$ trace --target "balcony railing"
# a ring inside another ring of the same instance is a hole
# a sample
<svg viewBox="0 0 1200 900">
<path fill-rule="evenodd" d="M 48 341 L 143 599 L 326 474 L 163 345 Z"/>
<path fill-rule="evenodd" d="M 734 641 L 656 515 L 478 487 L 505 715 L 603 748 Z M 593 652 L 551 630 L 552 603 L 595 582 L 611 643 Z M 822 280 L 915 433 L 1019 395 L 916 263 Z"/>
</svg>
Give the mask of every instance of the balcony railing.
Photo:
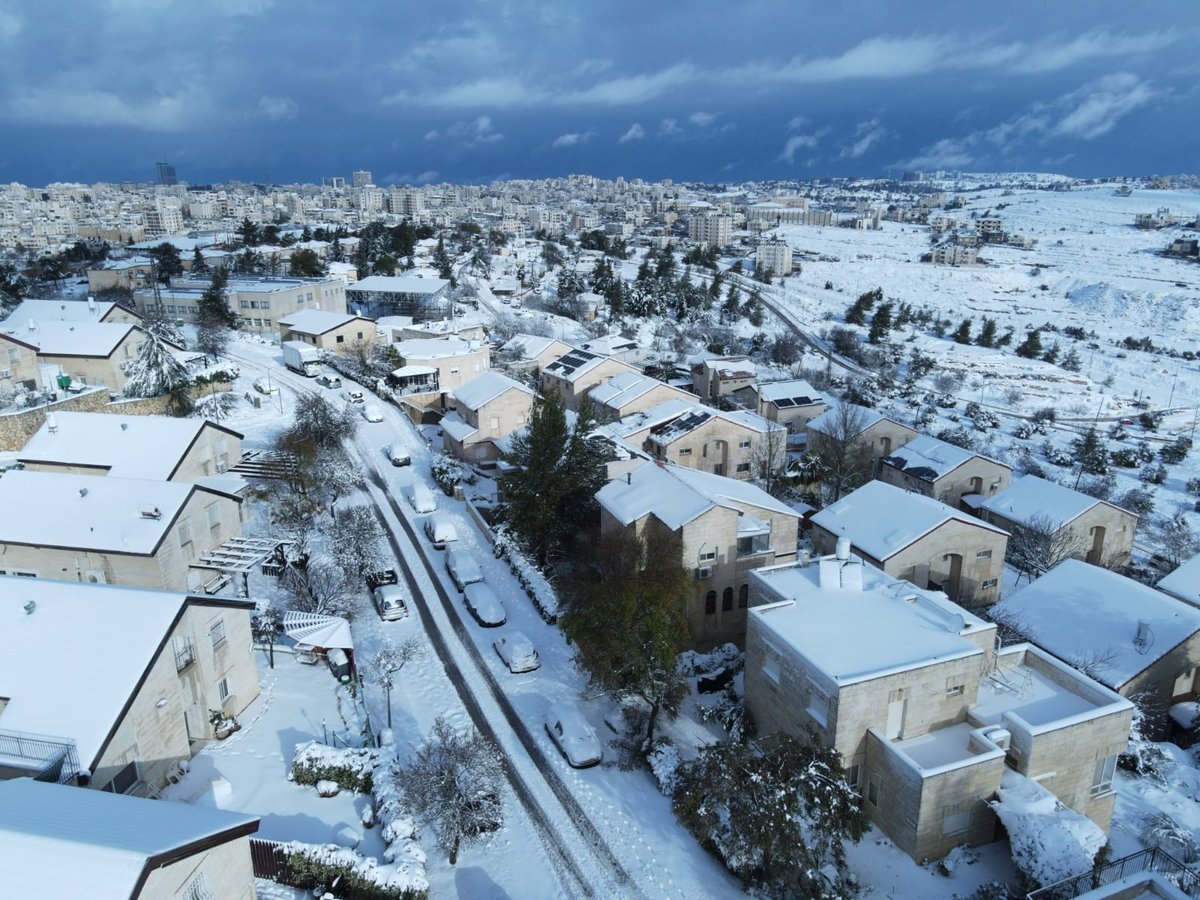
<svg viewBox="0 0 1200 900">
<path fill-rule="evenodd" d="M 1200 900 L 1200 874 L 1188 868 L 1168 853 L 1156 848 L 1150 848 L 1110 862 L 1069 879 L 1049 885 L 1028 894 L 1026 900 L 1071 900 L 1095 889 L 1106 886 L 1141 873 L 1157 873 L 1193 900 Z"/>
<path fill-rule="evenodd" d="M 177 672 L 182 672 L 195 662 L 195 652 L 193 642 L 189 638 L 184 644 L 175 647 L 174 653 Z"/>
<path fill-rule="evenodd" d="M 64 784 L 72 783 L 78 774 L 79 766 L 75 742 L 71 739 L 14 731 L 0 730 L 0 780 L 18 777 L 31 777 L 39 781 Z"/>
</svg>

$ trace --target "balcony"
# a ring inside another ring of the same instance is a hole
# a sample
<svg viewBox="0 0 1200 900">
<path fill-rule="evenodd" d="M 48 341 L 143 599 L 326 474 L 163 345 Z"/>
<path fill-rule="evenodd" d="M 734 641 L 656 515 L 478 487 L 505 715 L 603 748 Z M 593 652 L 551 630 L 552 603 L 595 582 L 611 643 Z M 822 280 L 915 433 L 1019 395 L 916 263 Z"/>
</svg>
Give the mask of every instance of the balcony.
<svg viewBox="0 0 1200 900">
<path fill-rule="evenodd" d="M 21 777 L 31 777 L 36 780 L 52 783 L 72 784 L 80 771 L 75 742 L 71 739 L 21 732 L 0 730 L 0 780 Z"/>
<path fill-rule="evenodd" d="M 174 654 L 177 673 L 182 673 L 194 664 L 196 657 L 193 643 L 189 638 L 174 647 Z"/>
</svg>

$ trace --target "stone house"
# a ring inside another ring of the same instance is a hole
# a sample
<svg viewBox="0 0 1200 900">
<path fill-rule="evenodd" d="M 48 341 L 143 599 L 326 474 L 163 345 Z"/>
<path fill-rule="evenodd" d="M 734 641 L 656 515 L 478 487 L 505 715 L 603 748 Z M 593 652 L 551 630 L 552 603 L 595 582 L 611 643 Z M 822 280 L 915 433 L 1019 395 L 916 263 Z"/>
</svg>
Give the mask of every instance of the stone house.
<svg viewBox="0 0 1200 900">
<path fill-rule="evenodd" d="M 558 389 L 567 408 L 576 412 L 584 398 L 592 388 L 622 373 L 639 374 L 637 369 L 617 359 L 596 354 L 580 349 L 574 349 L 542 368 L 542 385 L 544 390 Z"/>
<path fill-rule="evenodd" d="M 1195 607 L 1200 607 L 1200 553 L 1190 559 L 1183 562 L 1174 570 L 1160 579 L 1156 585 L 1157 589 L 1186 602 Z"/>
<path fill-rule="evenodd" d="M 825 435 L 835 440 L 849 440 L 869 454 L 872 466 L 877 468 L 880 460 L 917 437 L 918 431 L 872 409 L 844 403 L 839 403 L 809 421 L 806 427 L 806 442 L 809 447 L 814 446 L 815 435 Z"/>
<path fill-rule="evenodd" d="M 965 505 L 975 508 L 1010 485 L 1012 474 L 1012 467 L 974 452 L 926 435 L 919 435 L 880 459 L 876 477 L 885 483 L 936 498 L 957 508 L 968 495 L 975 495 L 975 499 L 968 499 Z"/>
<path fill-rule="evenodd" d="M 142 318 L 137 312 L 111 301 L 97 301 L 90 297 L 86 300 L 70 299 L 53 300 L 25 299 L 9 313 L 8 320 L 17 325 L 26 324 L 30 319 L 38 321 L 103 322 L 114 324 L 142 324 Z"/>
<path fill-rule="evenodd" d="M 6 700 L 0 711 L 0 733 L 7 731 L 41 735 L 74 753 L 54 760 L 34 749 L 17 759 L 6 757 L 4 765 L 29 774 L 123 794 L 151 795 L 164 786 L 181 761 L 190 760 L 192 743 L 213 738 L 212 710 L 220 710 L 228 717 L 240 715 L 259 692 L 250 625 L 253 602 L 126 587 L 0 576 L 0 606 L 7 626 L 0 632 L 0 693 Z M 54 648 L 54 666 L 46 665 L 47 648 Z"/>
<path fill-rule="evenodd" d="M 588 393 L 596 407 L 597 418 L 603 419 L 621 419 L 634 413 L 641 412 L 673 399 L 694 403 L 696 398 L 687 392 L 645 375 L 634 372 L 622 372 L 590 389 Z"/>
<path fill-rule="evenodd" d="M 20 370 L 21 377 L 14 380 L 36 382 L 33 389 L 60 390 L 56 379 L 62 375 L 70 376 L 73 386 L 104 386 L 114 393 L 122 393 L 126 383 L 126 369 L 137 359 L 147 334 L 140 326 L 127 323 L 56 321 L 37 321 L 32 319 L 23 325 L 7 320 L 0 324 L 0 347 L 8 350 L 6 368 L 15 360 L 10 348 L 16 347 L 14 375 Z M 30 370 L 28 350 L 35 353 L 35 367 Z"/>
<path fill-rule="evenodd" d="M 769 421 L 783 425 L 787 432 L 789 446 L 797 446 L 805 441 L 808 423 L 830 408 L 817 391 L 803 379 L 794 379 L 754 385 L 757 413 Z"/>
<path fill-rule="evenodd" d="M 240 327 L 243 331 L 271 336 L 278 334 L 278 321 L 303 310 L 318 310 L 343 314 L 347 312 L 347 289 L 344 281 L 337 277 L 314 278 L 260 277 L 239 277 L 230 278 L 226 288 L 226 300 L 229 307 L 240 319 Z M 208 279 L 180 280 L 158 292 L 144 290 L 134 293 L 140 311 L 148 313 L 158 306 L 169 317 L 189 324 L 197 321 L 200 299 L 211 283 Z"/>
<path fill-rule="evenodd" d="M 320 309 L 304 309 L 278 319 L 280 343 L 294 340 L 303 342 L 329 352 L 337 352 L 346 350 L 355 345 L 374 344 L 376 339 L 376 326 L 372 320 L 346 313 L 332 312 Z"/>
<path fill-rule="evenodd" d="M 109 583 L 176 591 L 198 591 L 217 584 L 213 569 L 204 565 L 206 556 L 241 534 L 241 497 L 196 484 L 52 472 L 12 471 L 0 479 L 0 510 L 21 510 L 22 514 L 0 516 L 0 573 L 105 584 Z"/>
<path fill-rule="evenodd" d="M 571 345 L 555 338 L 524 334 L 516 334 L 500 347 L 498 355 L 498 364 L 515 371 L 528 372 L 537 379 L 546 366 L 569 353 L 574 349 Z"/>
<path fill-rule="evenodd" d="M 879 481 L 872 481 L 811 516 L 811 538 L 817 555 L 833 554 L 839 537 L 848 537 L 853 552 L 867 564 L 922 588 L 943 591 L 952 601 L 972 607 L 999 600 L 1008 536 L 1005 531 L 924 495 L 905 491 Z"/>
<path fill-rule="evenodd" d="M 1030 644 L 997 649 L 996 628 L 934 592 L 920 590 L 844 553 L 810 562 L 757 570 L 750 575 L 752 600 L 746 627 L 745 704 L 760 730 L 812 738 L 840 752 L 850 784 L 859 790 L 865 812 L 902 850 L 918 861 L 939 858 L 959 843 L 983 843 L 996 839 L 996 820 L 988 804 L 1009 769 L 1035 781 L 1106 831 L 1112 816 L 1114 763 L 1127 744 L 1133 711 L 1132 703 Z"/>
<path fill-rule="evenodd" d="M 1069 558 L 993 607 L 991 615 L 1049 653 L 1093 673 L 1095 679 L 1128 699 L 1137 698 L 1151 709 L 1164 713 L 1172 703 L 1195 699 L 1200 686 L 1196 676 L 1200 665 L 1200 610 L 1165 593 L 1108 570 Z"/>
<path fill-rule="evenodd" d="M 454 392 L 456 411 L 448 413 L 440 421 L 449 451 L 457 458 L 471 463 L 489 463 L 500 459 L 502 452 L 498 443 L 528 423 L 534 397 L 533 391 L 525 385 L 497 372 L 489 371 L 471 380 Z"/>
<path fill-rule="evenodd" d="M 757 455 L 760 460 L 772 455 L 780 467 L 786 463 L 786 434 L 783 427 L 752 413 L 744 411 L 722 411 L 696 404 L 674 418 L 651 428 L 643 446 L 659 460 L 715 474 L 744 480 L 753 477 Z"/>
<path fill-rule="evenodd" d="M 1139 516 L 1115 505 L 1036 476 L 1026 475 L 981 503 L 980 514 L 989 521 L 1011 532 L 1026 528 L 1044 534 L 1048 545 L 1060 549 L 1057 555 L 1082 559 L 1094 565 L 1117 568 L 1129 561 Z"/>
<path fill-rule="evenodd" d="M 6 849 L 4 875 L 6 887 L 13 897 L 83 897 L 146 900 L 221 898 L 225 900 L 254 900 L 256 893 L 249 839 L 259 826 L 258 817 L 178 802 L 159 802 L 37 782 L 27 778 L 0 783 L 0 841 Z"/>
<path fill-rule="evenodd" d="M 454 392 L 471 380 L 490 369 L 490 351 L 486 345 L 452 337 L 441 339 L 417 339 L 401 341 L 391 344 L 400 358 L 400 367 L 404 369 L 436 369 L 436 383 L 440 390 Z"/>
<path fill-rule="evenodd" d="M 750 359 L 739 356 L 704 359 L 692 365 L 693 390 L 701 398 L 707 401 L 715 401 L 720 398 L 731 398 L 754 387 L 757 377 L 757 367 Z"/>
<path fill-rule="evenodd" d="M 754 569 L 796 559 L 799 515 L 752 484 L 681 467 L 646 463 L 604 486 L 596 496 L 601 508 L 601 530 L 624 528 L 653 539 L 665 531 L 679 540 L 682 566 L 694 575 L 694 587 L 687 614 L 695 648 L 705 650 L 728 641 L 743 643 L 749 595 L 748 575 Z"/>
</svg>

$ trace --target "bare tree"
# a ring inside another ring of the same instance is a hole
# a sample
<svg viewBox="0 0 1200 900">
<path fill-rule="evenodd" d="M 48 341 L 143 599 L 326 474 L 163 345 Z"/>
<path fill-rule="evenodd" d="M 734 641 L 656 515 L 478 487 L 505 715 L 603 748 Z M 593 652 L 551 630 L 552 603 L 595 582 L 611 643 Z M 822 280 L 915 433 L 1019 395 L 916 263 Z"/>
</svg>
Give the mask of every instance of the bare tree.
<svg viewBox="0 0 1200 900">
<path fill-rule="evenodd" d="M 1059 525 L 1047 515 L 1039 514 L 1023 524 L 1014 524 L 1011 529 L 1007 550 L 1007 560 L 1030 580 L 1037 574 L 1047 571 L 1061 561 L 1081 554 L 1084 548 L 1074 530 L 1069 527 Z"/>
<path fill-rule="evenodd" d="M 385 691 L 386 699 L 388 728 L 392 728 L 391 692 L 395 682 L 395 676 L 408 663 L 420 658 L 425 653 L 425 645 L 415 637 L 408 637 L 398 645 L 394 645 L 387 641 L 371 658 L 371 669 L 374 681 Z"/>
<path fill-rule="evenodd" d="M 781 426 L 770 428 L 754 445 L 751 461 L 752 471 L 760 487 L 775 497 L 785 485 L 784 479 L 788 462 L 788 436 L 786 430 Z"/>
<path fill-rule="evenodd" d="M 820 430 L 809 429 L 808 450 L 819 462 L 822 472 L 822 485 L 828 502 L 835 502 L 870 479 L 872 464 L 870 447 L 861 436 L 866 426 L 868 412 L 865 408 L 846 403 L 839 403 L 827 416 Z"/>
<path fill-rule="evenodd" d="M 450 865 L 455 865 L 460 846 L 500 827 L 504 823 L 501 797 L 503 762 L 497 747 L 473 730 L 461 735 L 444 717 L 438 717 L 429 737 L 416 753 L 416 757 L 410 765 L 396 770 L 395 779 L 408 807 L 435 827 L 439 846 L 448 853 Z"/>
<path fill-rule="evenodd" d="M 322 562 L 311 562 L 304 564 L 287 564 L 279 581 L 290 602 L 290 608 L 297 611 L 351 617 L 359 605 L 358 584 L 350 578 L 336 565 Z"/>
<path fill-rule="evenodd" d="M 338 566 L 350 577 L 364 577 L 367 573 L 377 571 L 384 567 L 385 556 L 380 549 L 380 541 L 383 537 L 383 532 L 371 509 L 360 504 L 336 510 L 329 531 L 329 549 Z"/>
<path fill-rule="evenodd" d="M 1162 550 L 1162 554 L 1170 570 L 1177 568 L 1181 563 L 1195 555 L 1200 549 L 1200 540 L 1190 526 L 1185 515 L 1181 512 L 1170 518 L 1165 517 L 1155 524 L 1155 532 Z"/>
<path fill-rule="evenodd" d="M 228 328 L 217 324 L 201 323 L 197 328 L 195 346 L 197 350 L 204 354 L 206 362 L 210 356 L 214 361 L 221 356 L 229 342 L 233 332 Z"/>
</svg>

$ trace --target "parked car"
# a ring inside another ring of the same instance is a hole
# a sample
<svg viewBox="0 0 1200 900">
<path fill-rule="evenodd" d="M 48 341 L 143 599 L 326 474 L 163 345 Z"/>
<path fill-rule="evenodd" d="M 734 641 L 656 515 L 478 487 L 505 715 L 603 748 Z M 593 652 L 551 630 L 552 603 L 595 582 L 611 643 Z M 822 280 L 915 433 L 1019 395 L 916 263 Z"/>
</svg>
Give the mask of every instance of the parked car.
<svg viewBox="0 0 1200 900">
<path fill-rule="evenodd" d="M 394 584 L 377 586 L 372 593 L 374 604 L 382 620 L 387 621 L 393 621 L 401 619 L 409 614 L 403 589 Z"/>
<path fill-rule="evenodd" d="M 393 466 L 405 466 L 411 464 L 411 455 L 402 443 L 398 442 L 389 446 L 388 451 L 388 458 Z"/>
<path fill-rule="evenodd" d="M 365 399 L 364 392 L 359 389 L 351 389 L 344 392 L 343 396 L 348 403 L 357 404 L 364 403 Z"/>
<path fill-rule="evenodd" d="M 366 421 L 372 423 L 378 423 L 383 421 L 383 412 L 379 407 L 373 404 L 368 404 L 362 407 L 362 414 Z"/>
<path fill-rule="evenodd" d="M 593 766 L 602 760 L 602 749 L 598 737 L 577 706 L 568 702 L 559 702 L 551 705 L 545 715 L 544 723 L 546 730 L 555 744 L 571 766 L 578 768 Z"/>
<path fill-rule="evenodd" d="M 338 681 L 345 683 L 350 681 L 351 677 L 351 673 L 349 659 L 345 651 L 339 648 L 329 648 L 326 653 L 326 662 L 331 672 Z"/>
<path fill-rule="evenodd" d="M 317 384 L 330 389 L 337 389 L 342 386 L 342 382 L 339 376 L 335 374 L 323 373 L 317 377 L 316 382 Z"/>
<path fill-rule="evenodd" d="M 444 549 L 447 543 L 457 541 L 458 537 L 453 524 L 445 513 L 435 513 L 425 520 L 424 530 L 436 549 Z"/>
<path fill-rule="evenodd" d="M 253 383 L 253 389 L 259 393 L 267 395 L 278 393 L 280 389 L 278 384 L 267 377 L 259 377 Z"/>
<path fill-rule="evenodd" d="M 482 582 L 478 582 L 467 585 L 464 591 L 464 601 L 468 610 L 480 625 L 484 627 L 497 627 L 505 624 L 506 616 L 502 603 L 489 586 Z"/>
<path fill-rule="evenodd" d="M 498 638 L 492 645 L 511 673 L 522 673 L 532 671 L 540 667 L 540 661 L 538 654 L 531 641 L 521 632 L 514 631 Z"/>
<path fill-rule="evenodd" d="M 386 569 L 367 573 L 365 579 L 368 589 L 372 591 L 381 586 L 398 584 L 398 576 L 395 569 Z"/>
<path fill-rule="evenodd" d="M 469 584 L 484 581 L 484 576 L 480 567 L 471 552 L 462 548 L 449 550 L 446 557 L 446 568 L 452 579 L 461 592 Z"/>
<path fill-rule="evenodd" d="M 430 513 L 435 511 L 437 507 L 436 498 L 432 490 L 422 483 L 414 482 L 405 490 L 405 495 L 409 502 L 417 513 Z"/>
</svg>

